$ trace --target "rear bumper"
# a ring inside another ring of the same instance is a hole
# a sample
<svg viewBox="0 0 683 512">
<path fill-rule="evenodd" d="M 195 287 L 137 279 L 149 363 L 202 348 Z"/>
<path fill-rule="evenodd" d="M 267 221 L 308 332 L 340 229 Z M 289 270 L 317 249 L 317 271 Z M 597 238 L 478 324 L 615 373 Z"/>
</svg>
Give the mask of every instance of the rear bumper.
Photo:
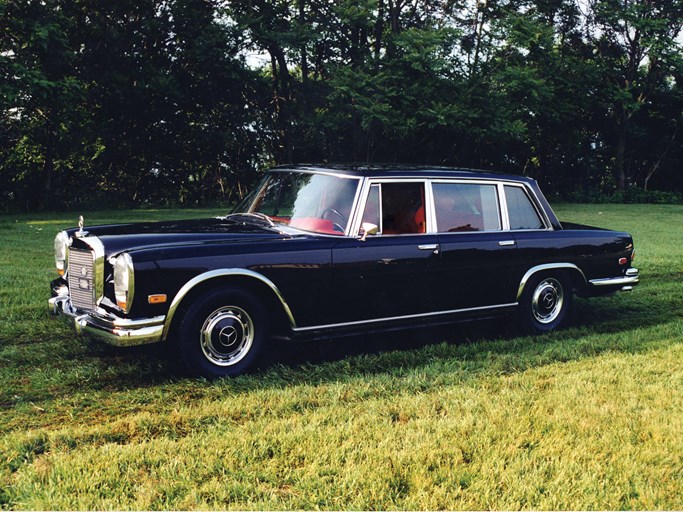
<svg viewBox="0 0 683 512">
<path fill-rule="evenodd" d="M 77 311 L 72 307 L 69 295 L 58 295 L 49 299 L 48 304 L 51 313 L 59 316 L 74 328 L 79 335 L 87 335 L 111 345 L 118 346 L 134 346 L 159 342 L 163 339 L 165 316 L 136 319 L 121 318 L 100 309 L 90 312 Z"/>
<path fill-rule="evenodd" d="M 633 287 L 639 283 L 639 271 L 635 268 L 628 268 L 626 271 L 624 276 L 609 278 L 593 279 L 588 282 L 594 287 L 608 287 L 622 291 L 630 291 Z"/>
</svg>

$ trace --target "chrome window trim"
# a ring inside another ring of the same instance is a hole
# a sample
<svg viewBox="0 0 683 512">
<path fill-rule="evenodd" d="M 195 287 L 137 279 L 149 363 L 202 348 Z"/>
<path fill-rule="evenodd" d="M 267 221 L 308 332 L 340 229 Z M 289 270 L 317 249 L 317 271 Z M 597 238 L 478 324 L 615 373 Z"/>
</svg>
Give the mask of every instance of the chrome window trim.
<svg viewBox="0 0 683 512">
<path fill-rule="evenodd" d="M 551 221 L 547 214 L 546 209 L 541 206 L 542 203 L 536 192 L 531 186 L 525 185 L 525 188 L 531 199 L 533 204 L 540 213 L 544 222 L 546 223 L 547 229 L 553 231 L 554 229 Z"/>
<path fill-rule="evenodd" d="M 433 312 L 410 315 L 405 315 L 364 320 L 312 326 L 304 327 L 293 327 L 293 332 L 298 333 L 347 327 L 358 325 L 366 325 L 375 323 L 379 323 L 413 319 L 420 318 L 428 318 L 452 314 L 463 313 L 478 311 L 484 311 L 494 309 L 510 308 L 518 306 L 518 302 L 513 303 L 499 304 L 493 305 Z"/>
<path fill-rule="evenodd" d="M 333 234 L 311 231 L 296 227 L 292 227 L 288 225 L 282 225 L 276 224 L 277 230 L 281 235 L 292 236 L 311 236 L 334 239 L 338 240 L 342 238 L 349 238 L 345 233 Z"/>
<path fill-rule="evenodd" d="M 353 221 L 349 223 L 350 228 L 346 235 L 356 237 L 359 232 L 362 221 L 362 215 L 369 196 L 370 188 L 374 185 L 380 185 L 380 232 L 376 236 L 401 236 L 399 237 L 433 234 L 458 236 L 459 235 L 471 235 L 485 233 L 549 231 L 553 231 L 552 223 L 543 209 L 539 207 L 540 202 L 535 192 L 528 184 L 510 180 L 487 178 L 440 177 L 436 178 L 420 176 L 405 176 L 387 177 L 367 176 L 362 178 L 362 183 L 355 199 Z M 435 205 L 432 185 L 433 183 L 495 185 L 496 189 L 501 225 L 501 229 L 465 232 L 438 232 L 437 227 Z M 381 223 L 381 183 L 423 183 L 425 187 L 425 233 L 383 234 Z M 509 211 L 505 191 L 505 186 L 514 186 L 522 189 L 525 193 L 544 226 L 543 228 L 527 229 L 510 229 Z"/>
<path fill-rule="evenodd" d="M 333 170 L 321 170 L 307 169 L 285 168 L 279 168 L 275 169 L 270 169 L 264 176 L 265 178 L 268 174 L 281 173 L 313 174 L 325 175 L 347 179 L 361 180 L 365 177 L 356 175 L 332 171 Z"/>
<path fill-rule="evenodd" d="M 427 234 L 434 234 L 430 227 L 428 219 L 431 205 L 429 201 L 427 189 L 430 178 L 426 177 L 402 177 L 365 177 L 358 203 L 356 207 L 352 228 L 349 233 L 353 233 L 355 237 L 359 232 L 362 221 L 362 217 L 369 195 L 371 187 L 377 183 L 380 187 L 380 223 L 379 227 L 380 231 L 374 237 L 401 236 L 399 237 L 412 236 L 423 236 Z M 425 190 L 425 233 L 383 234 L 382 217 L 383 217 L 382 204 L 382 183 L 423 183 Z"/>
<path fill-rule="evenodd" d="M 358 202 L 354 206 L 354 210 L 352 210 L 352 218 L 349 223 L 350 230 L 349 231 L 353 237 L 357 237 L 359 233 L 362 221 L 363 212 L 369 196 L 370 186 L 368 178 L 362 178 L 359 190 Z M 380 221 L 381 223 L 381 216 Z"/>
<path fill-rule="evenodd" d="M 448 179 L 440 178 L 430 180 L 430 188 L 432 195 L 432 209 L 431 213 L 433 218 L 433 232 L 442 235 L 476 234 L 479 233 L 496 233 L 506 231 L 505 227 L 506 223 L 505 219 L 507 210 L 503 210 L 504 201 L 501 197 L 501 184 L 495 180 L 475 179 L 471 180 L 460 178 Z M 436 218 L 435 204 L 432 187 L 433 184 L 446 184 L 481 185 L 494 186 L 496 189 L 496 201 L 499 211 L 498 211 L 501 228 L 495 229 L 472 231 L 450 232 L 446 231 L 444 232 L 438 231 L 438 226 Z M 508 226 L 509 229 L 509 221 Z"/>
<path fill-rule="evenodd" d="M 350 210 L 349 218 L 347 220 L 347 224 L 344 231 L 343 236 L 349 237 L 352 232 L 352 225 L 354 214 L 357 209 L 359 204 L 362 186 L 362 178 L 354 178 L 357 180 L 356 189 L 354 197 Z M 357 229 L 355 232 L 358 233 Z"/>
<path fill-rule="evenodd" d="M 265 186 L 268 175 L 272 174 L 289 173 L 317 175 L 321 175 L 357 181 L 356 189 L 350 211 L 349 219 L 347 219 L 347 225 L 344 232 L 337 235 L 317 232 L 289 226 L 288 224 L 275 224 L 275 227 L 282 226 L 293 229 L 304 234 L 310 234 L 337 238 L 350 236 L 350 233 L 357 232 L 352 229 L 353 221 L 360 197 L 363 184 L 365 178 L 361 176 L 350 175 L 331 171 L 321 171 L 305 169 L 291 169 L 283 168 L 281 169 L 272 169 L 265 173 L 261 185 L 254 195 L 254 199 L 249 206 L 249 210 L 251 210 L 253 203 L 260 194 Z"/>
<path fill-rule="evenodd" d="M 507 232 L 511 231 L 510 226 L 508 206 L 504 188 L 505 186 L 505 182 L 497 182 L 497 188 L 499 204 L 501 211 L 502 230 Z"/>
<path fill-rule="evenodd" d="M 372 190 L 373 186 L 377 186 L 378 192 L 379 222 L 378 227 L 378 231 L 377 235 L 383 235 L 383 202 L 382 204 L 383 190 L 382 183 L 370 183 L 368 187 L 368 193 L 366 198 L 366 202 L 364 203 L 364 207 L 367 206 L 367 201 Z M 366 208 L 363 208 L 361 212 L 361 223 L 362 221 L 362 215 Z"/>
<path fill-rule="evenodd" d="M 438 233 L 438 226 L 436 216 L 433 186 L 434 180 L 429 180 L 426 185 L 425 198 L 425 216 L 426 224 L 425 228 L 426 232 L 435 234 Z"/>
<path fill-rule="evenodd" d="M 274 293 L 281 304 L 286 315 L 292 327 L 295 328 L 296 324 L 291 310 L 284 297 L 275 284 L 270 280 L 261 274 L 247 269 L 235 268 L 230 268 L 226 269 L 218 269 L 205 272 L 196 276 L 183 285 L 171 301 L 164 325 L 162 340 L 167 339 L 173 318 L 180 304 L 190 291 L 200 284 L 215 278 L 237 276 L 253 278 L 268 286 Z"/>
<path fill-rule="evenodd" d="M 539 203 L 538 198 L 530 187 L 523 183 L 503 182 L 503 193 L 505 186 L 510 186 L 520 188 L 525 193 L 536 213 L 539 219 L 540 219 L 544 226 L 543 228 L 513 229 L 509 229 L 509 211 L 507 208 L 507 197 L 505 194 L 506 211 L 508 218 L 508 230 L 514 232 L 546 231 L 553 231 L 552 224 L 543 209 L 539 207 Z"/>
</svg>

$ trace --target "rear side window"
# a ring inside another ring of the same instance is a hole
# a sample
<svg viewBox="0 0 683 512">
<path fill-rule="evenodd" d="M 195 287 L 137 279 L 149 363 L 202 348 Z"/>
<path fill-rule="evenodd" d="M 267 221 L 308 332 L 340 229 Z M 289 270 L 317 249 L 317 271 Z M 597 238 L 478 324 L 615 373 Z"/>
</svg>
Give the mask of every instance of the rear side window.
<svg viewBox="0 0 683 512">
<path fill-rule="evenodd" d="M 432 187 L 434 198 L 437 227 L 438 232 L 456 232 L 501 230 L 501 224 L 496 185 L 453 183 L 434 183 Z"/>
<path fill-rule="evenodd" d="M 504 186 L 509 216 L 510 226 L 510 230 L 535 229 L 544 229 L 545 226 L 526 193 L 521 187 L 507 186 Z"/>
</svg>

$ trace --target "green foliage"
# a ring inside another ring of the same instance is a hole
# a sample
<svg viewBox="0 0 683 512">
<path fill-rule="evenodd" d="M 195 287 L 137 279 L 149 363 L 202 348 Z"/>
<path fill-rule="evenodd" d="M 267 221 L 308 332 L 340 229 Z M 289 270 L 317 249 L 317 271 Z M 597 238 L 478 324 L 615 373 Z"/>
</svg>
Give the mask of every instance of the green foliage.
<svg viewBox="0 0 683 512">
<path fill-rule="evenodd" d="M 574 0 L 495 2 L 459 2 L 364 0 L 233 0 L 221 3 L 196 0 L 91 2 L 7 0 L 0 7 L 0 179 L 6 186 L 0 190 L 0 210 L 90 207 L 97 205 L 208 204 L 240 197 L 264 167 L 278 163 L 322 161 L 400 162 L 464 166 L 516 172 L 538 178 L 547 192 L 563 196 L 643 189 L 683 191 L 683 101 L 682 0 L 666 2 L 607 0 L 584 3 Z"/>
<path fill-rule="evenodd" d="M 623 191 L 617 191 L 607 194 L 597 190 L 593 190 L 570 193 L 563 199 L 579 203 L 614 203 L 637 204 L 683 204 L 683 194 L 674 192 L 662 191 L 649 191 L 634 187 L 630 187 Z"/>
<path fill-rule="evenodd" d="M 0 409 L 0 508 L 9 510 L 346 509 L 460 510 L 489 509 L 676 509 L 683 493 L 683 396 L 680 391 L 683 378 L 683 229 L 682 205 L 561 205 L 556 208 L 559 219 L 632 232 L 642 281 L 632 293 L 577 301 L 569 328 L 539 338 L 515 337 L 489 322 L 433 330 L 311 344 L 274 346 L 273 360 L 251 375 L 211 382 L 177 377 L 164 346 L 116 350 L 79 337 L 45 310 L 49 281 L 55 277 L 51 248 L 55 232 L 75 224 L 72 214 L 0 216 Z M 220 215 L 224 210 L 172 210 L 92 211 L 86 217 L 92 223 L 143 221 Z"/>
</svg>

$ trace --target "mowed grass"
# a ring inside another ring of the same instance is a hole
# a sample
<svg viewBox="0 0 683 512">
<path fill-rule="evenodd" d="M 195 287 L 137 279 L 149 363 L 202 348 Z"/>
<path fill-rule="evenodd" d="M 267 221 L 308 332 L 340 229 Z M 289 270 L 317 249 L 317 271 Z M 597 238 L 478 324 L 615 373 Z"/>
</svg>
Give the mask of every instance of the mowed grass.
<svg viewBox="0 0 683 512">
<path fill-rule="evenodd" d="M 556 209 L 561 219 L 628 231 L 634 235 L 642 283 L 630 294 L 575 301 L 574 316 L 568 328 L 541 338 L 516 337 L 494 321 L 417 333 L 402 333 L 279 348 L 261 370 L 243 377 L 212 382 L 179 377 L 161 345 L 121 351 L 80 338 L 45 311 L 49 281 L 54 278 L 51 241 L 58 230 L 74 224 L 77 214 L 4 216 L 0 220 L 0 507 L 12 509 L 681 509 L 683 498 L 683 206 L 622 205 L 559 205 Z M 219 210 L 86 212 L 86 224 L 217 215 Z"/>
</svg>

